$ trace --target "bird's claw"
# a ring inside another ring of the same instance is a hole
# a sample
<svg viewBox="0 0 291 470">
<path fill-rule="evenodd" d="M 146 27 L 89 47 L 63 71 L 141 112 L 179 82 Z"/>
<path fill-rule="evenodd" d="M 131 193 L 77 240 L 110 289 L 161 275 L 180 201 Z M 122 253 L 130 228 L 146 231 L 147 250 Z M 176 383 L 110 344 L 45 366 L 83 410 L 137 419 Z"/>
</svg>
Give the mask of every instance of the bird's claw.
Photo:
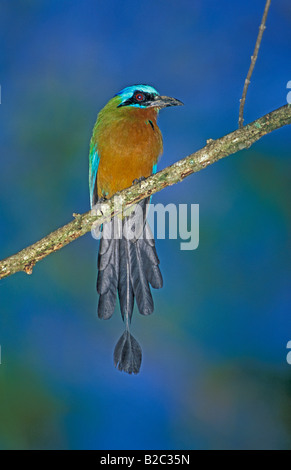
<svg viewBox="0 0 291 470">
<path fill-rule="evenodd" d="M 143 176 L 139 177 L 141 178 L 137 178 L 133 180 L 133 185 L 135 185 L 145 180 L 146 178 Z"/>
<path fill-rule="evenodd" d="M 102 204 L 106 202 L 108 200 L 104 197 L 102 197 L 98 199 L 97 204 L 99 210 L 102 216 L 104 215 L 102 209 L 101 211 Z"/>
</svg>

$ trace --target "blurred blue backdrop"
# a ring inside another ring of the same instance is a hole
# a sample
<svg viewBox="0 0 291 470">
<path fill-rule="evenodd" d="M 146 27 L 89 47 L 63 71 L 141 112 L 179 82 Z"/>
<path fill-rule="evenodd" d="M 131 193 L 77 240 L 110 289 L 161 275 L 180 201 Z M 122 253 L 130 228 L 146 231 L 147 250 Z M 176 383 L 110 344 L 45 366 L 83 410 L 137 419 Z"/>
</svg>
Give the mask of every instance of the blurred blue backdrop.
<svg viewBox="0 0 291 470">
<path fill-rule="evenodd" d="M 137 376 L 128 376 L 114 369 L 112 355 L 114 345 L 123 328 L 119 311 L 106 323 L 96 317 L 97 295 L 95 291 L 97 242 L 88 234 L 37 265 L 31 277 L 21 272 L 0 282 L 0 342 L 2 349 L 0 372 L 0 448 L 6 449 L 290 449 L 291 435 L 291 366 L 286 363 L 287 343 L 291 338 L 290 299 L 290 126 L 268 135 L 250 149 L 228 158 L 155 195 L 153 203 L 198 203 L 200 207 L 200 246 L 193 252 L 180 250 L 180 240 L 159 240 L 157 244 L 165 285 L 161 291 L 154 291 L 155 313 L 146 319 L 135 313 L 132 329 L 143 348 L 144 355 L 141 373 Z M 30 244 L 72 219 L 72 212 L 86 212 L 89 208 L 88 181 L 88 151 L 89 141 L 98 110 L 122 87 L 136 83 L 150 83 L 162 93 L 182 99 L 186 106 L 161 112 L 159 121 L 164 137 L 164 155 L 159 165 L 160 169 L 202 147 L 208 138 L 217 138 L 237 128 L 239 102 L 264 7 L 264 0 L 238 2 L 202 0 L 119 1 L 75 0 L 1 0 L 0 10 L 1 76 L 0 137 L 1 149 L 0 254 L 3 258 Z M 272 3 L 260 52 L 247 97 L 245 119 L 250 121 L 286 103 L 287 83 L 291 78 L 291 4 L 289 0 L 280 0 Z"/>
</svg>

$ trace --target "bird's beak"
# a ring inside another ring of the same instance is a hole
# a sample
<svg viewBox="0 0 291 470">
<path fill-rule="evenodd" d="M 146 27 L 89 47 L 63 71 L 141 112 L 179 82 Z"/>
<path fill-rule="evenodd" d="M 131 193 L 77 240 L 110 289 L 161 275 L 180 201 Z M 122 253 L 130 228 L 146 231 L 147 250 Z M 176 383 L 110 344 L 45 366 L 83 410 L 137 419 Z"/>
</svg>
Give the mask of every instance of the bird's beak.
<svg viewBox="0 0 291 470">
<path fill-rule="evenodd" d="M 152 107 L 163 108 L 173 106 L 180 106 L 184 105 L 184 103 L 174 98 L 166 96 L 161 96 L 157 95 L 147 106 L 148 107 Z"/>
</svg>

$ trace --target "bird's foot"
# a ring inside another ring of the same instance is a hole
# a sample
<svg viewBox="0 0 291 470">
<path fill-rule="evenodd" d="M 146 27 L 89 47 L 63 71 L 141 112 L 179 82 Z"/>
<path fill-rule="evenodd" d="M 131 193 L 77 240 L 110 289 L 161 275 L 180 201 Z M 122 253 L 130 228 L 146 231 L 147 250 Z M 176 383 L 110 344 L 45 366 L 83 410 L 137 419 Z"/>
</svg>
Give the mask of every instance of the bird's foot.
<svg viewBox="0 0 291 470">
<path fill-rule="evenodd" d="M 133 180 L 133 185 L 135 185 L 145 180 L 146 178 L 143 176 L 139 177 L 141 178 L 137 178 Z"/>
<path fill-rule="evenodd" d="M 103 217 L 103 215 L 104 215 L 102 210 L 101 208 L 103 203 L 104 203 L 108 200 L 104 197 L 100 197 L 102 198 L 99 198 L 97 202 L 95 208 L 96 206 L 96 213 L 98 209 Z"/>
</svg>

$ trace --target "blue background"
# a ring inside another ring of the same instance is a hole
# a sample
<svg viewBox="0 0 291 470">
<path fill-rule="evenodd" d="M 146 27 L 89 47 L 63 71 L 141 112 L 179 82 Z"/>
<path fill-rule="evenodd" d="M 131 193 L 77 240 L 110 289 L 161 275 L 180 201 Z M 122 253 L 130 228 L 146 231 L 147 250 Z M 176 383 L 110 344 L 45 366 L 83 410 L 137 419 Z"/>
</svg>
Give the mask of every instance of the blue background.
<svg viewBox="0 0 291 470">
<path fill-rule="evenodd" d="M 180 240 L 159 240 L 157 244 L 165 284 L 162 290 L 154 291 L 155 313 L 146 319 L 135 313 L 132 329 L 143 348 L 144 355 L 141 374 L 131 377 L 115 370 L 112 357 L 113 348 L 123 328 L 119 311 L 108 323 L 97 320 L 96 268 L 97 242 L 88 234 L 38 264 L 31 276 L 19 273 L 0 282 L 0 342 L 2 349 L 0 372 L 0 448 L 8 449 L 288 449 L 291 441 L 291 366 L 286 363 L 287 343 L 291 338 L 290 301 L 290 126 L 265 137 L 250 149 L 223 160 L 154 196 L 154 203 L 195 203 L 200 205 L 200 245 L 196 251 L 180 251 Z M 3 258 L 32 243 L 72 219 L 72 212 L 86 212 L 89 208 L 88 179 L 88 146 L 97 111 L 119 90 L 135 83 L 150 83 L 162 93 L 181 99 L 186 106 L 162 111 L 159 121 L 164 137 L 164 155 L 159 165 L 160 169 L 204 146 L 207 139 L 219 137 L 237 128 L 239 103 L 265 2 L 249 0 L 243 2 L 174 0 L 122 1 L 2 0 L 0 5 L 1 81 L 0 131 L 1 159 L 0 184 L 0 254 Z M 272 3 L 260 52 L 247 97 L 244 119 L 248 122 L 286 103 L 287 83 L 291 78 L 291 4 L 289 0 L 280 0 Z"/>
</svg>

